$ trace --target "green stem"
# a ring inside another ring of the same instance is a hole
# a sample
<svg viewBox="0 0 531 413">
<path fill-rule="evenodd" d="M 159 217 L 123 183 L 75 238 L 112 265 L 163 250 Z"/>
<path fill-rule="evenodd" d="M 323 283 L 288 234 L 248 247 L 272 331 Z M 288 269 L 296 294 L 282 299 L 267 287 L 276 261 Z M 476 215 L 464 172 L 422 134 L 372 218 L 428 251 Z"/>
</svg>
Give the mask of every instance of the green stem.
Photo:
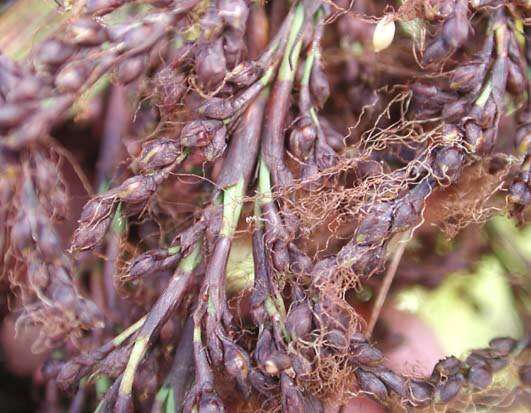
<svg viewBox="0 0 531 413">
<path fill-rule="evenodd" d="M 135 375 L 138 367 L 146 354 L 151 337 L 151 335 L 139 335 L 136 339 L 120 384 L 119 393 L 126 396 L 131 395 Z M 200 242 L 197 242 L 190 254 L 180 261 L 177 273 L 181 275 L 191 273 L 198 265 L 201 259 L 201 247 Z"/>
<path fill-rule="evenodd" d="M 292 24 L 282 62 L 279 71 L 279 80 L 284 80 L 291 81 L 294 77 L 295 72 L 302 44 L 302 39 L 300 34 L 304 21 L 304 9 L 303 5 L 299 3 L 296 7 Z"/>
<path fill-rule="evenodd" d="M 224 190 L 223 199 L 223 219 L 220 234 L 225 237 L 232 237 L 234 234 L 238 224 L 242 208 L 245 186 L 244 177 L 242 176 L 236 184 L 229 187 Z"/>
</svg>

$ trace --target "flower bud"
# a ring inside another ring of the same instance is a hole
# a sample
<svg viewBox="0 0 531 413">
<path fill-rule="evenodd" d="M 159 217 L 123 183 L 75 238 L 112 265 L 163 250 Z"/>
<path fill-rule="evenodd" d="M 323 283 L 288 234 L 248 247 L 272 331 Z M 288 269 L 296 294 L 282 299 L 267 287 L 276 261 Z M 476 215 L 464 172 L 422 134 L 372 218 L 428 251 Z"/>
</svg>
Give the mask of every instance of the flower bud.
<svg viewBox="0 0 531 413">
<path fill-rule="evenodd" d="M 372 42 L 373 42 L 374 51 L 377 53 L 389 47 L 393 41 L 395 34 L 395 23 L 390 16 L 386 15 L 378 22 L 374 30 Z"/>
</svg>

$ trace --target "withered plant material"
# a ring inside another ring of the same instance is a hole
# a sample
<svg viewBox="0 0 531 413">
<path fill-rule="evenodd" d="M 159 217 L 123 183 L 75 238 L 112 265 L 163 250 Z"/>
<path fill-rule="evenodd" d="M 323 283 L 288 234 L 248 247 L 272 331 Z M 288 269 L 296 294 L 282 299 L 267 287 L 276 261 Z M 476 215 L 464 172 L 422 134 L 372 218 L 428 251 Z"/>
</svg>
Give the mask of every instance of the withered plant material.
<svg viewBox="0 0 531 413">
<path fill-rule="evenodd" d="M 517 338 L 494 337 L 487 348 L 471 351 L 463 361 L 451 356 L 439 361 L 429 377 L 405 376 L 386 367 L 384 354 L 370 339 L 386 299 L 405 284 L 435 287 L 451 271 L 470 267 L 489 246 L 471 234 L 495 214 L 506 213 L 523 226 L 530 217 L 530 84 L 527 78 L 531 56 L 528 2 L 490 0 L 370 1 L 272 0 L 266 3 L 245 0 L 90 0 L 57 5 L 69 16 L 59 30 L 35 44 L 28 56 L 18 62 L 0 53 L 0 244 L 2 273 L 21 310 L 20 324 L 32 323 L 40 328 L 39 348 L 53 350 L 43 368 L 47 409 L 108 412 L 200 412 L 247 411 L 322 412 L 328 402 L 347 401 L 352 394 L 365 394 L 392 410 L 450 409 L 463 412 L 467 407 L 518 406 L 529 397 L 530 334 Z M 229 258 L 239 244 L 249 248 L 247 290 L 228 292 Z M 456 238 L 454 250 L 443 256 L 432 251 L 441 232 Z M 405 241 L 422 243 L 422 258 L 408 250 Z M 78 221 L 68 244 L 62 225 Z M 72 196 L 73 179 L 84 183 L 84 194 Z M 359 297 L 368 290 L 381 292 L 362 306 Z M 503 369 L 511 378 L 502 384 L 494 376 Z M 86 196 L 80 212 L 74 207 L 80 196 Z M 367 320 L 362 309 L 372 305 Z"/>
</svg>

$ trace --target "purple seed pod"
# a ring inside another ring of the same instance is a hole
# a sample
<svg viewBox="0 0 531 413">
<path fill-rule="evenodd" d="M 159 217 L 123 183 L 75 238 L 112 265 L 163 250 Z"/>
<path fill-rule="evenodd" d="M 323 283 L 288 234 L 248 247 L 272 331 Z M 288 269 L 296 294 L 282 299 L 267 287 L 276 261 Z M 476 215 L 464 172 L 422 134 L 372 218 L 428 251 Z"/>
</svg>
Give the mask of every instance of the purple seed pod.
<svg viewBox="0 0 531 413">
<path fill-rule="evenodd" d="M 388 391 L 386 387 L 382 381 L 374 374 L 359 368 L 355 372 L 356 377 L 358 381 L 358 385 L 363 392 L 367 393 L 372 396 L 379 400 L 386 400 L 388 396 Z"/>
<path fill-rule="evenodd" d="M 67 26 L 67 32 L 65 38 L 67 41 L 73 44 L 84 47 L 92 47 L 100 45 L 107 40 L 107 33 L 105 27 L 104 27 L 93 20 L 88 18 L 80 18 Z"/>
<path fill-rule="evenodd" d="M 306 358 L 302 354 L 293 352 L 289 354 L 291 365 L 296 375 L 300 378 L 309 375 L 312 371 L 312 363 Z"/>
<path fill-rule="evenodd" d="M 282 411 L 286 413 L 299 413 L 305 411 L 305 406 L 304 399 L 302 394 L 297 388 L 295 384 L 287 374 L 283 373 L 280 380 L 281 390 L 281 397 Z"/>
<path fill-rule="evenodd" d="M 214 140 L 214 136 L 221 130 L 225 130 L 223 123 L 221 121 L 208 119 L 201 119 L 199 120 L 195 120 L 188 123 L 182 129 L 180 137 L 180 142 L 183 146 L 192 147 L 202 147 L 206 146 Z"/>
<path fill-rule="evenodd" d="M 312 260 L 293 243 L 289 243 L 288 247 L 290 262 L 291 271 L 298 274 L 310 274 L 313 268 L 313 264 Z"/>
<path fill-rule="evenodd" d="M 409 396 L 409 401 L 415 406 L 421 407 L 426 406 L 430 404 L 431 400 L 434 390 L 433 386 L 429 383 L 425 381 L 416 380 L 412 380 L 408 382 Z"/>
<path fill-rule="evenodd" d="M 437 380 L 446 378 L 452 376 L 456 375 L 461 370 L 462 364 L 460 360 L 453 356 L 451 356 L 446 358 L 439 361 L 434 367 L 432 375 L 432 379 Z"/>
<path fill-rule="evenodd" d="M 312 68 L 310 79 L 310 84 L 309 84 L 312 95 L 316 101 L 318 107 L 322 108 L 330 95 L 330 86 L 325 72 L 323 68 L 323 64 L 322 59 L 317 59 L 314 64 Z"/>
<path fill-rule="evenodd" d="M 477 89 L 481 86 L 482 78 L 481 74 L 482 70 L 486 66 L 482 64 L 466 64 L 457 67 L 454 72 L 452 76 L 450 87 L 453 89 L 463 93 L 470 93 Z"/>
<path fill-rule="evenodd" d="M 517 342 L 515 339 L 508 337 L 499 337 L 492 339 L 489 343 L 489 347 L 494 350 L 502 357 L 509 355 L 517 346 Z"/>
<path fill-rule="evenodd" d="M 153 33 L 158 29 L 156 26 L 157 24 L 153 21 L 148 22 L 144 20 L 139 24 L 130 26 L 123 32 L 117 32 L 108 34 L 111 37 L 118 37 L 111 40 L 118 41 L 122 41 L 124 49 L 134 49 L 147 43 L 145 42 L 152 38 Z M 162 15 L 156 15 L 156 17 L 162 17 Z M 156 23 L 163 23 L 160 21 Z"/>
<path fill-rule="evenodd" d="M 278 351 L 273 351 L 266 361 L 264 363 L 264 369 L 269 375 L 274 376 L 278 375 L 280 372 L 285 370 L 291 367 L 291 359 L 288 354 Z"/>
<path fill-rule="evenodd" d="M 473 356 L 481 357 L 486 363 L 490 368 L 491 372 L 496 372 L 502 369 L 508 365 L 508 359 L 505 357 L 500 357 L 499 353 L 495 350 L 493 351 L 489 349 L 482 349 L 480 350 L 474 350 L 469 356 L 469 358 Z"/>
<path fill-rule="evenodd" d="M 59 40 L 55 39 L 49 39 L 40 44 L 39 48 L 35 55 L 35 59 L 40 63 L 44 65 L 51 66 L 58 66 L 64 63 L 76 52 L 74 47 Z"/>
<path fill-rule="evenodd" d="M 319 122 L 322 128 L 327 143 L 336 151 L 342 150 L 345 146 L 345 136 L 344 136 L 332 127 L 331 123 L 323 116 L 319 116 Z"/>
<path fill-rule="evenodd" d="M 206 11 L 202 16 L 200 20 L 201 35 L 201 39 L 207 42 L 212 41 L 220 36 L 223 30 L 224 26 L 222 17 L 219 13 L 219 9 L 216 7 L 209 7 Z"/>
<path fill-rule="evenodd" d="M 262 394 L 268 396 L 270 395 L 272 391 L 276 386 L 274 379 L 262 373 L 256 369 L 251 369 L 249 375 L 249 380 L 254 389 L 255 389 Z"/>
<path fill-rule="evenodd" d="M 442 37 L 443 41 L 452 48 L 456 49 L 462 46 L 468 38 L 469 30 L 468 15 L 467 17 L 468 7 L 468 0 L 456 0 L 454 11 L 452 16 L 443 24 Z"/>
<path fill-rule="evenodd" d="M 452 51 L 442 38 L 438 38 L 426 48 L 423 55 L 422 62 L 425 65 L 433 63 L 440 60 L 449 55 Z"/>
<path fill-rule="evenodd" d="M 65 389 L 63 390 L 71 389 L 73 385 L 76 385 L 79 380 L 83 375 L 85 370 L 82 365 L 73 360 L 71 360 L 62 365 L 57 375 L 56 381 L 60 388 Z"/>
<path fill-rule="evenodd" d="M 145 72 L 146 68 L 146 60 L 145 56 L 140 55 L 138 56 L 131 57 L 119 63 L 116 70 L 116 74 L 117 78 L 121 84 L 126 85 L 133 82 L 137 79 Z"/>
<path fill-rule="evenodd" d="M 55 77 L 55 85 L 60 92 L 67 93 L 74 93 L 81 89 L 86 80 L 89 73 L 89 70 L 85 64 L 86 63 L 81 61 L 71 63 L 63 67 Z"/>
<path fill-rule="evenodd" d="M 232 29 L 241 33 L 244 33 L 246 29 L 246 25 L 249 13 L 249 8 L 244 0 L 220 0 L 218 3 L 218 13 L 223 19 L 226 25 Z"/>
<path fill-rule="evenodd" d="M 87 202 L 84 206 L 79 219 L 80 224 L 90 225 L 90 224 L 100 220 L 108 217 L 112 214 L 114 205 L 116 201 L 113 197 L 100 196 L 96 196 Z"/>
<path fill-rule="evenodd" d="M 223 42 L 221 38 L 211 43 L 205 44 L 198 46 L 195 61 L 195 71 L 200 84 L 205 90 L 212 90 L 216 88 L 224 78 L 227 72 L 226 61 L 223 48 Z"/>
<path fill-rule="evenodd" d="M 161 249 L 157 250 L 150 250 L 134 258 L 130 264 L 127 272 L 128 276 L 134 279 L 146 276 L 163 269 L 169 268 L 177 264 L 181 256 L 179 253 L 175 254 L 171 254 L 168 250 Z"/>
<path fill-rule="evenodd" d="M 124 370 L 128 362 L 131 351 L 131 346 L 122 346 L 112 351 L 102 360 L 98 364 L 97 369 L 98 373 L 105 375 L 112 378 L 118 377 Z"/>
<path fill-rule="evenodd" d="M 42 290 L 46 288 L 50 281 L 50 276 L 47 269 L 45 265 L 38 263 L 31 262 L 28 265 L 27 273 L 30 283 L 33 288 L 38 290 Z"/>
<path fill-rule="evenodd" d="M 452 93 L 448 93 L 441 90 L 435 86 L 417 82 L 410 87 L 413 93 L 413 100 L 414 108 L 418 111 L 422 111 L 433 114 L 436 113 L 442 109 L 445 104 L 453 103 L 456 99 L 456 95 Z"/>
<path fill-rule="evenodd" d="M 213 161 L 217 159 L 222 156 L 225 151 L 227 144 L 226 140 L 227 136 L 227 132 L 225 127 L 222 127 L 215 132 L 211 142 L 210 142 L 205 146 L 203 148 L 203 153 L 205 157 L 208 161 Z"/>
<path fill-rule="evenodd" d="M 311 153 L 313 145 L 317 138 L 317 130 L 312 121 L 307 117 L 303 117 L 292 130 L 289 137 L 289 150 L 296 158 L 302 161 L 306 160 Z"/>
<path fill-rule="evenodd" d="M 125 3 L 126 0 L 87 0 L 85 4 L 85 8 L 84 9 L 85 13 L 93 15 L 100 16 L 107 14 L 113 11 Z"/>
<path fill-rule="evenodd" d="M 457 122 L 462 119 L 467 112 L 468 106 L 468 100 L 465 98 L 463 98 L 447 104 L 443 107 L 442 116 L 446 121 L 451 122 Z"/>
<path fill-rule="evenodd" d="M 346 350 L 349 344 L 347 338 L 343 332 L 337 329 L 332 329 L 327 331 L 324 337 L 325 338 L 327 347 L 334 350 L 334 351 L 338 351 L 342 353 Z"/>
<path fill-rule="evenodd" d="M 265 329 L 260 332 L 258 337 L 253 356 L 257 363 L 260 368 L 265 371 L 264 367 L 266 362 L 270 357 L 274 350 L 274 346 L 273 339 L 270 329 Z"/>
<path fill-rule="evenodd" d="M 171 67 L 166 66 L 154 75 L 153 82 L 154 95 L 153 100 L 154 104 L 160 109 L 165 112 L 170 112 L 174 110 L 179 106 L 181 99 L 185 93 L 187 88 L 186 83 L 185 76 Z"/>
<path fill-rule="evenodd" d="M 241 62 L 242 58 L 246 51 L 246 46 L 244 37 L 242 33 L 232 30 L 227 30 L 223 35 L 223 46 L 224 54 L 226 61 L 227 67 L 232 68 L 236 66 Z"/>
<path fill-rule="evenodd" d="M 19 102 L 36 100 L 45 88 L 43 82 L 38 78 L 34 76 L 24 76 L 18 83 L 16 88 L 11 89 L 7 95 L 7 100 L 11 102 Z"/>
<path fill-rule="evenodd" d="M 437 387 L 437 400 L 443 403 L 447 403 L 456 397 L 460 391 L 463 386 L 465 380 L 462 374 L 459 373 L 450 377 L 446 380 L 440 383 Z"/>
<path fill-rule="evenodd" d="M 263 69 L 257 62 L 253 61 L 244 61 L 239 64 L 228 74 L 227 81 L 228 82 L 232 83 L 238 87 L 244 87 L 249 86 L 257 80 L 263 73 Z"/>
<path fill-rule="evenodd" d="M 293 339 L 303 338 L 312 331 L 312 313 L 310 308 L 306 300 L 301 302 L 295 303 L 289 309 L 285 323 L 287 331 Z"/>
<path fill-rule="evenodd" d="M 182 154 L 182 150 L 179 144 L 176 140 L 167 137 L 163 137 L 145 142 L 142 146 L 141 152 L 137 160 L 143 171 L 157 170 L 170 165 L 175 162 L 178 156 Z"/>
<path fill-rule="evenodd" d="M 124 202 L 134 204 L 142 203 L 148 200 L 156 191 L 158 186 L 155 177 L 148 175 L 137 175 L 126 180 L 117 188 L 117 196 Z"/>
<path fill-rule="evenodd" d="M 81 224 L 75 232 L 71 244 L 71 250 L 76 251 L 82 251 L 94 248 L 97 245 L 102 241 L 111 223 L 112 219 L 109 217 L 84 225 Z"/>
<path fill-rule="evenodd" d="M 492 373 L 490 367 L 487 365 L 483 366 L 477 365 L 473 365 L 469 370 L 467 374 L 467 379 L 469 384 L 477 388 L 481 389 L 485 389 L 491 384 L 492 380 Z"/>
<path fill-rule="evenodd" d="M 131 395 L 132 394 L 123 394 L 119 391 L 118 394 L 114 407 L 113 413 L 133 413 L 134 411 L 133 399 Z"/>
<path fill-rule="evenodd" d="M 386 386 L 390 390 L 397 394 L 401 397 L 406 397 L 407 390 L 407 386 L 406 381 L 403 377 L 395 373 L 391 370 L 382 366 L 378 368 L 372 369 L 371 372 L 375 374 Z"/>
<path fill-rule="evenodd" d="M 435 176 L 442 182 L 446 182 L 450 183 L 455 181 L 458 177 L 460 175 L 463 164 L 464 156 L 458 149 L 452 148 L 444 148 L 435 154 L 434 167 Z"/>
<path fill-rule="evenodd" d="M 365 366 L 373 366 L 378 365 L 382 362 L 384 357 L 382 352 L 368 343 L 366 342 L 351 342 L 351 355 L 355 363 Z"/>
<path fill-rule="evenodd" d="M 470 120 L 465 123 L 464 127 L 465 133 L 465 138 L 468 143 L 475 149 L 483 139 L 483 132 L 480 126 L 473 120 Z"/>
<path fill-rule="evenodd" d="M 334 150 L 328 145 L 324 139 L 318 139 L 318 140 L 315 146 L 315 162 L 319 170 L 325 170 L 334 167 L 338 161 L 338 157 Z"/>
<path fill-rule="evenodd" d="M 225 409 L 223 403 L 219 397 L 213 390 L 209 392 L 202 392 L 199 398 L 198 407 L 198 413 L 221 413 L 225 412 Z"/>
<path fill-rule="evenodd" d="M 531 386 L 531 364 L 526 364 L 528 365 L 523 365 L 519 368 L 518 372 L 520 380 L 525 386 Z"/>
<path fill-rule="evenodd" d="M 238 387 L 245 399 L 249 399 L 251 392 L 250 384 L 248 379 L 250 368 L 250 358 L 246 351 L 228 339 L 223 339 L 224 363 L 225 369 L 231 378 L 232 377 L 237 383 Z"/>
<path fill-rule="evenodd" d="M 21 124 L 25 119 L 28 115 L 28 108 L 24 107 L 24 105 L 8 103 L 0 106 L 0 129 L 7 129 L 15 127 Z"/>
<path fill-rule="evenodd" d="M 60 241 L 57 236 L 54 229 L 51 227 L 49 222 L 43 219 L 38 223 L 36 231 L 36 240 L 39 251 L 50 261 L 61 256 L 62 254 L 62 250 Z"/>
<path fill-rule="evenodd" d="M 519 64 L 515 63 L 508 59 L 507 63 L 508 67 L 507 80 L 507 90 L 514 95 L 519 96 L 527 90 L 528 80 L 522 68 Z"/>
</svg>

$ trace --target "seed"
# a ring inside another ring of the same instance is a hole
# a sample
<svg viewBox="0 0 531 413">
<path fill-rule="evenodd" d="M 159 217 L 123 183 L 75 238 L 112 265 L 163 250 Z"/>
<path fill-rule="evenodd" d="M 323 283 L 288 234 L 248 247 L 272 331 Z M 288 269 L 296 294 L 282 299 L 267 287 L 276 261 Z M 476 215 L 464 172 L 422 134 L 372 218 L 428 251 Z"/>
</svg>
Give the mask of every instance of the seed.
<svg viewBox="0 0 531 413">
<path fill-rule="evenodd" d="M 378 22 L 374 30 L 373 37 L 373 47 L 376 53 L 377 53 L 389 47 L 393 41 L 395 34 L 395 23 L 389 15 L 386 15 Z"/>
</svg>

